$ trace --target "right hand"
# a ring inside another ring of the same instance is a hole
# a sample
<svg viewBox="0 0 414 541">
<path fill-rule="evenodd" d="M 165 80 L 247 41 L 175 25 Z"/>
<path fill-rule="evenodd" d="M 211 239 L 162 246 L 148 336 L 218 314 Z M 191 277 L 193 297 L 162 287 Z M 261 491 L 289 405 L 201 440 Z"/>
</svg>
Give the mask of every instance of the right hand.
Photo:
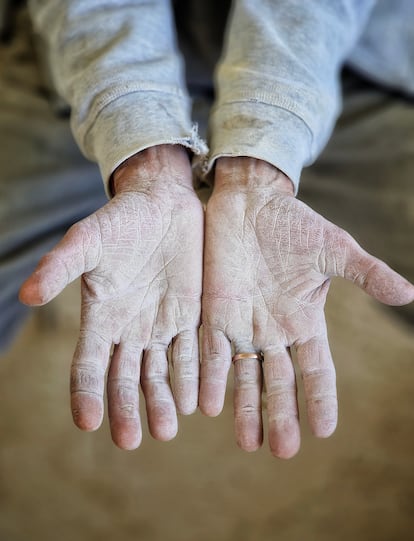
<svg viewBox="0 0 414 541">
<path fill-rule="evenodd" d="M 188 415 L 196 409 L 198 398 L 198 335 L 202 274 L 203 209 L 193 189 L 191 168 L 185 148 L 175 145 L 161 145 L 138 153 L 118 168 L 114 175 L 115 197 L 97 212 L 73 226 L 58 245 L 41 260 L 37 268 L 21 288 L 20 299 L 27 305 L 43 305 L 55 297 L 71 282 L 82 274 L 82 299 L 80 335 L 73 360 L 71 376 L 71 398 L 73 418 L 78 427 L 85 430 L 95 430 L 100 426 L 103 415 L 103 398 L 106 369 L 109 363 L 107 382 L 109 415 L 113 440 L 120 448 L 131 449 L 138 447 L 142 436 L 138 399 L 138 389 L 140 381 L 145 396 L 149 428 L 153 438 L 169 441 L 177 432 L 177 411 Z M 172 342 L 171 358 L 174 369 L 173 393 L 170 387 L 167 351 Z"/>
</svg>

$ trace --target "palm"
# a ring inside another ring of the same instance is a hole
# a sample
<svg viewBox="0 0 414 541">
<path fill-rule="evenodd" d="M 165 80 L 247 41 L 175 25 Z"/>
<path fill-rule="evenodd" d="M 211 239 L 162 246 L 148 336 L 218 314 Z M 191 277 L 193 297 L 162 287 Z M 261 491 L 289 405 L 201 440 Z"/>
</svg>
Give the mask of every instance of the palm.
<svg viewBox="0 0 414 541">
<path fill-rule="evenodd" d="M 180 194 L 180 207 L 171 202 L 154 200 L 143 194 L 128 194 L 119 196 L 87 220 L 83 227 L 85 234 L 95 237 L 100 249 L 99 262 L 93 270 L 84 274 L 82 289 L 85 330 L 102 334 L 116 344 L 120 342 L 147 348 L 154 342 L 166 348 L 173 337 L 189 327 L 193 327 L 199 316 L 200 273 L 197 267 L 200 259 L 202 232 L 202 217 L 197 199 L 192 195 Z"/>
<path fill-rule="evenodd" d="M 250 206 L 247 199 L 240 205 L 243 196 L 230 195 L 226 198 L 221 197 L 217 204 L 213 198 L 208 209 L 209 239 L 214 237 L 214 252 L 210 254 L 207 243 L 206 263 L 211 266 L 205 280 L 206 287 L 205 302 L 209 324 L 226 330 L 229 338 L 236 343 L 240 335 L 249 336 L 254 348 L 263 351 L 277 341 L 285 346 L 290 346 L 299 340 L 304 341 L 318 333 L 327 289 L 328 280 L 322 269 L 326 236 L 331 233 L 333 226 L 297 200 L 287 196 L 260 197 L 260 201 L 254 200 Z M 234 314 L 232 318 L 225 320 L 228 313 Z"/>
<path fill-rule="evenodd" d="M 230 182 L 216 190 L 207 207 L 206 226 L 203 304 L 203 356 L 201 376 L 200 407 L 207 415 L 217 415 L 223 406 L 226 377 L 231 357 L 230 343 L 235 352 L 262 352 L 264 356 L 263 374 L 266 387 L 270 446 L 274 454 L 281 457 L 290 457 L 298 450 L 300 441 L 295 373 L 290 354 L 294 346 L 303 380 L 309 421 L 315 434 L 324 437 L 333 433 L 337 420 L 335 372 L 329 348 L 323 309 L 331 276 L 341 276 L 353 281 L 379 300 L 391 304 L 403 304 L 413 298 L 413 287 L 383 263 L 365 252 L 347 233 L 326 220 L 295 198 L 273 189 L 270 182 L 261 187 L 245 189 Z M 246 450 L 255 450 L 262 442 L 261 396 L 262 384 L 262 370 L 258 362 L 247 359 L 235 362 L 235 389 L 234 398 L 236 435 L 239 445 Z"/>
<path fill-rule="evenodd" d="M 44 257 L 37 270 L 22 287 L 22 298 L 29 304 L 44 304 L 59 293 L 69 282 L 82 274 L 82 302 L 80 335 L 73 360 L 71 378 L 72 412 L 77 426 L 87 430 L 96 429 L 102 421 L 105 372 L 110 358 L 107 380 L 109 415 L 113 440 L 124 449 L 139 446 L 142 434 L 139 414 L 138 387 L 140 382 L 145 395 L 149 427 L 153 436 L 161 440 L 171 439 L 177 431 L 176 409 L 185 414 L 193 412 L 198 404 L 198 331 L 200 315 L 203 227 L 203 212 L 202 207 L 188 180 L 186 184 L 163 178 L 162 169 L 160 181 L 151 180 L 151 189 L 122 191 L 104 207 L 91 216 L 73 226 L 52 252 Z M 171 343 L 171 362 L 174 368 L 174 398 L 170 386 L 167 352 Z"/>
</svg>

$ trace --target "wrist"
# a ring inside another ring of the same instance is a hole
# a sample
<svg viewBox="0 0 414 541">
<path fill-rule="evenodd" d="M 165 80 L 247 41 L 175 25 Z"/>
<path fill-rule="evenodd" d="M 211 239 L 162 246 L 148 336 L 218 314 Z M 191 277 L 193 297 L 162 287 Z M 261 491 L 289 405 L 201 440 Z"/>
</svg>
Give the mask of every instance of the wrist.
<svg viewBox="0 0 414 541">
<path fill-rule="evenodd" d="M 129 191 L 149 189 L 155 185 L 176 183 L 188 187 L 192 187 L 192 173 L 191 164 L 187 149 L 180 145 L 163 144 L 152 146 L 133 155 L 123 162 L 114 172 L 111 178 L 111 191 L 114 195 L 122 191 Z"/>
<path fill-rule="evenodd" d="M 281 193 L 294 196 L 295 189 L 292 181 L 284 173 L 274 166 L 267 162 L 259 159 L 248 157 L 222 157 L 217 160 L 215 172 L 214 189 L 233 188 L 237 188 L 241 190 L 254 190 L 258 189 L 271 188 Z"/>
</svg>

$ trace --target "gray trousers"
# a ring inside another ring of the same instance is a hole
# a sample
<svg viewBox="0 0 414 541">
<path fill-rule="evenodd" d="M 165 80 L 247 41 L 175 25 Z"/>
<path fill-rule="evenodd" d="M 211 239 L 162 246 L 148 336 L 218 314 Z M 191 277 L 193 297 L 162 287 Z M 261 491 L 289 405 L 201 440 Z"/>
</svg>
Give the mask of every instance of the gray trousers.
<svg viewBox="0 0 414 541">
<path fill-rule="evenodd" d="M 13 35 L 10 40 L 0 45 L 0 285 L 0 351 L 5 349 L 11 342 L 28 309 L 18 302 L 18 291 L 21 284 L 34 269 L 38 261 L 61 237 L 70 225 L 102 206 L 106 200 L 101 179 L 97 167 L 82 157 L 71 135 L 68 119 L 53 105 L 59 105 L 48 91 L 36 58 L 27 12 L 23 9 L 17 12 Z"/>
<path fill-rule="evenodd" d="M 24 279 L 31 273 L 40 257 L 58 241 L 69 226 L 104 204 L 106 199 L 97 167 L 82 157 L 71 136 L 68 117 L 55 95 L 48 88 L 37 61 L 26 10 L 19 10 L 12 39 L 0 45 L 0 336 L 0 352 L 10 344 L 27 311 L 18 301 L 18 290 Z M 344 78 L 344 110 L 329 144 L 315 165 L 304 171 L 299 197 L 330 220 L 348 230 L 369 251 L 381 258 L 409 279 L 414 280 L 414 104 L 403 98 L 380 89 L 348 73 Z M 205 126 L 211 92 L 197 94 L 194 104 L 194 116 L 201 126 Z M 399 313 L 414 324 L 414 310 L 412 306 L 399 309 Z"/>
</svg>

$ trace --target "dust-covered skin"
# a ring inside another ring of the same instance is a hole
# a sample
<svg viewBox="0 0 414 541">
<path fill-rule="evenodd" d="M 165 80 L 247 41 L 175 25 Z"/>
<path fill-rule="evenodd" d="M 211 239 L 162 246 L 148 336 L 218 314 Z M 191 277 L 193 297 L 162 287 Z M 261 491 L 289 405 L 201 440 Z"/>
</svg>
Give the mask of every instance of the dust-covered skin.
<svg viewBox="0 0 414 541">
<path fill-rule="evenodd" d="M 161 145 L 136 154 L 116 170 L 114 177 L 115 197 L 97 212 L 73 226 L 58 245 L 42 259 L 36 270 L 22 287 L 20 297 L 28 305 L 44 305 L 61 292 L 67 284 L 82 275 L 82 303 L 80 335 L 74 356 L 71 373 L 71 399 L 74 421 L 81 429 L 94 430 L 100 426 L 104 412 L 103 397 L 107 368 L 108 407 L 112 436 L 117 445 L 126 449 L 136 448 L 141 442 L 141 425 L 139 413 L 138 390 L 140 381 L 145 396 L 149 427 L 152 435 L 159 440 L 170 440 L 177 432 L 177 411 L 184 414 L 191 414 L 197 408 L 199 376 L 198 334 L 202 278 L 203 210 L 193 189 L 191 167 L 186 151 L 181 146 Z M 174 383 L 171 390 L 168 372 L 167 350 L 171 342 Z"/>
<path fill-rule="evenodd" d="M 236 352 L 264 352 L 263 368 L 258 361 L 246 359 L 236 361 L 234 368 L 235 385 L 234 398 L 236 442 L 245 450 L 252 451 L 260 446 L 263 438 L 262 417 L 262 378 L 266 387 L 270 450 L 276 456 L 286 458 L 293 456 L 299 450 L 300 438 L 295 374 L 291 358 L 291 348 L 295 348 L 304 388 L 309 423 L 316 436 L 327 437 L 336 429 L 337 407 L 335 372 L 328 343 L 326 325 L 323 311 L 331 277 L 340 276 L 352 281 L 378 300 L 386 304 L 401 305 L 414 301 L 414 287 L 381 261 L 365 252 L 348 233 L 329 222 L 293 196 L 293 185 L 285 175 L 267 163 L 250 158 L 222 158 L 217 162 L 214 192 L 207 206 L 204 256 L 203 317 L 203 351 L 201 369 L 200 407 L 205 414 L 213 416 L 219 414 L 223 406 L 227 375 L 231 361 L 231 344 Z"/>
</svg>

